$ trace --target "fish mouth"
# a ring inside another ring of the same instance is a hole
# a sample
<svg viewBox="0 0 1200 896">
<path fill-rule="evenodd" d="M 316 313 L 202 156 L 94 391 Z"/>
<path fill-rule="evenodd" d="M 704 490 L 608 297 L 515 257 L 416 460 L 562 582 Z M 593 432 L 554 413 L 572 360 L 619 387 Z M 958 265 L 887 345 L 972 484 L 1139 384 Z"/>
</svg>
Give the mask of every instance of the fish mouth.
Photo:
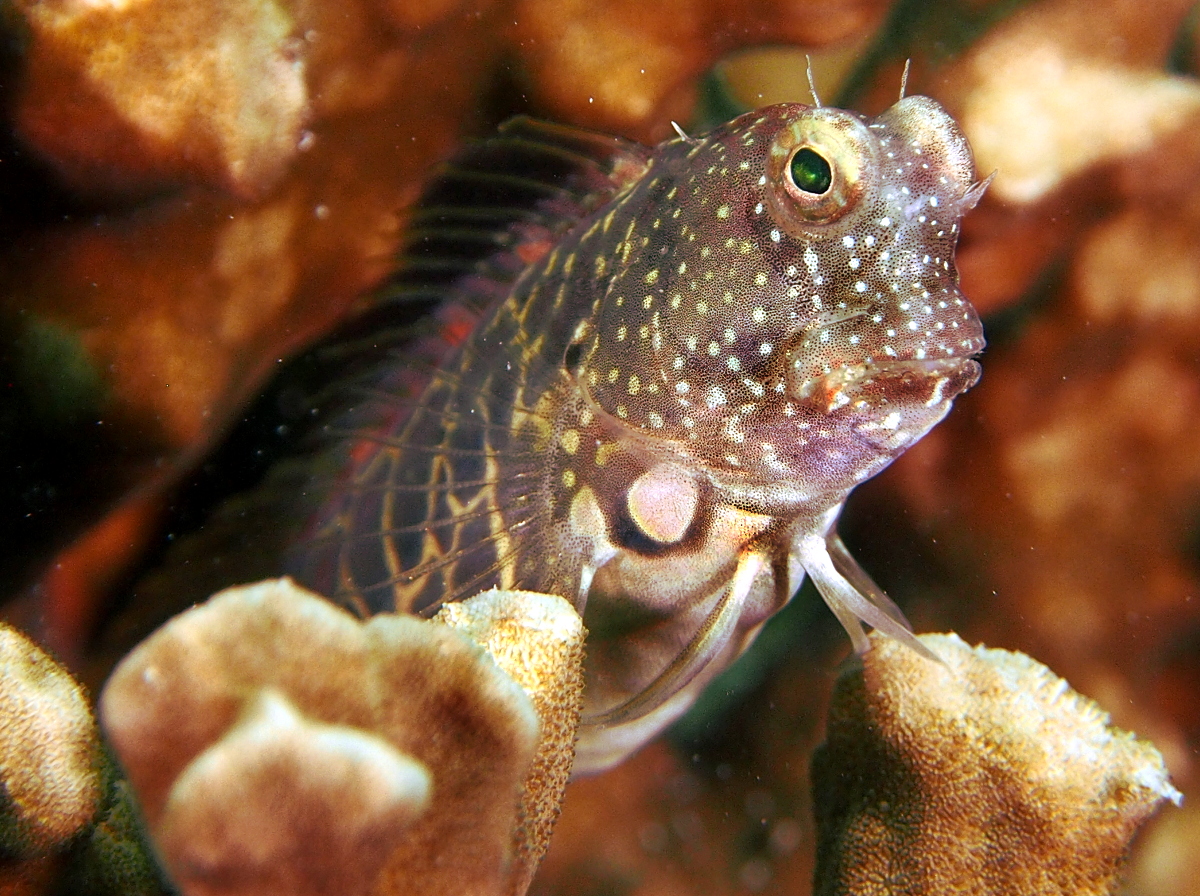
<svg viewBox="0 0 1200 896">
<path fill-rule="evenodd" d="M 878 403 L 903 399 L 908 401 L 921 399 L 928 392 L 923 402 L 938 401 L 943 394 L 951 399 L 975 384 L 981 375 L 981 365 L 971 356 L 953 356 L 934 359 L 894 358 L 872 360 L 864 363 L 843 365 L 824 375 L 810 380 L 800 388 L 798 396 L 821 404 L 824 413 L 833 413 L 846 406 Z"/>
<path fill-rule="evenodd" d="M 890 453 L 903 450 L 920 438 L 947 414 L 954 399 L 977 383 L 983 368 L 972 356 L 931 359 L 891 359 L 843 368 L 824 377 L 820 392 L 824 395 L 826 414 L 846 419 L 857 436 L 875 448 Z"/>
</svg>

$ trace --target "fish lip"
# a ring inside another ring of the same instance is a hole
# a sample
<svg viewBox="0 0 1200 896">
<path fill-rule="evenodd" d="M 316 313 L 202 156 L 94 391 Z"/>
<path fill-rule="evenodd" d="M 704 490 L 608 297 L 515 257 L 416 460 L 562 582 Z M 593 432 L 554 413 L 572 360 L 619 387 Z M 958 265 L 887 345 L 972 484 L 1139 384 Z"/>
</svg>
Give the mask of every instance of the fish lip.
<svg viewBox="0 0 1200 896">
<path fill-rule="evenodd" d="M 871 375 L 898 375 L 921 372 L 927 375 L 937 375 L 948 372 L 957 372 L 973 368 L 981 372 L 982 368 L 977 358 L 978 352 L 967 355 L 954 355 L 937 358 L 918 359 L 914 358 L 890 358 L 883 360 L 874 360 L 861 366 L 862 372 L 855 380 L 860 380 Z"/>
<path fill-rule="evenodd" d="M 865 404 L 881 409 L 900 403 L 909 404 L 914 401 L 929 407 L 951 401 L 977 383 L 982 373 L 982 366 L 973 356 L 947 356 L 929 359 L 905 358 L 887 358 L 839 368 L 808 384 L 804 391 L 804 397 L 813 402 L 827 415 L 861 412 Z"/>
<path fill-rule="evenodd" d="M 982 366 L 976 358 L 976 352 L 970 355 L 950 356 L 930 359 L 902 358 L 878 360 L 866 363 L 844 373 L 840 380 L 840 387 L 847 393 L 858 392 L 885 381 L 899 383 L 910 381 L 914 383 L 941 379 L 947 385 L 938 392 L 945 399 L 952 399 L 975 385 L 982 375 Z"/>
<path fill-rule="evenodd" d="M 858 363 L 845 364 L 809 383 L 813 385 L 823 382 L 830 386 L 834 383 L 843 387 L 850 387 L 878 377 L 899 377 L 911 375 L 932 376 L 952 374 L 972 369 L 982 370 L 978 359 L 979 351 L 961 355 L 945 355 L 934 358 L 923 358 L 899 356 L 895 357 L 875 358 Z"/>
</svg>

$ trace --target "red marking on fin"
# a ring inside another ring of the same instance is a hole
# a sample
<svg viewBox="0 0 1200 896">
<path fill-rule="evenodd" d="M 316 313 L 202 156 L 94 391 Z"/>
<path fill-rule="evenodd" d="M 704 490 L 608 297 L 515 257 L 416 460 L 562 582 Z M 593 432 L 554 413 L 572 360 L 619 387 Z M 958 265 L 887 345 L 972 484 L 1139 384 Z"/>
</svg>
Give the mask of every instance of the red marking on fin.
<svg viewBox="0 0 1200 896">
<path fill-rule="evenodd" d="M 531 265 L 543 258 L 553 247 L 554 242 L 548 239 L 544 239 L 536 241 L 519 243 L 513 251 L 523 264 Z"/>
</svg>

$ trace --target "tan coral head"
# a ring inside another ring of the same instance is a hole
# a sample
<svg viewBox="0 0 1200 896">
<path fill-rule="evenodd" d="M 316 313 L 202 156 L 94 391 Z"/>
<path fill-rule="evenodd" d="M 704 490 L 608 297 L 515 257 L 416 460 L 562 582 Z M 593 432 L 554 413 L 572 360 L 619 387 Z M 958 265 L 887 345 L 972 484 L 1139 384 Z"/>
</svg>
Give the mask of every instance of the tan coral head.
<svg viewBox="0 0 1200 896">
<path fill-rule="evenodd" d="M 115 671 L 100 700 L 103 724 L 135 789 L 164 865 L 186 896 L 234 896 L 238 894 L 514 894 L 524 892 L 547 841 L 569 770 L 579 704 L 582 627 L 572 608 L 559 597 L 492 591 L 457 607 L 451 624 L 383 613 L 364 622 L 284 579 L 226 591 L 174 619 L 135 650 Z M 520 684 L 502 670 L 506 666 L 522 673 Z"/>
</svg>

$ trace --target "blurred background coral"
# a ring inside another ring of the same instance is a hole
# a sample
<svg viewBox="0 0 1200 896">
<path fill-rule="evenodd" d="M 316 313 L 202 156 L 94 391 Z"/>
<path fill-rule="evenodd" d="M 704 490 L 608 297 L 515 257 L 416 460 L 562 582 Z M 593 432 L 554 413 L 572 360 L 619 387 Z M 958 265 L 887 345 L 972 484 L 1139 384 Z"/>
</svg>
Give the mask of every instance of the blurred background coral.
<svg viewBox="0 0 1200 896">
<path fill-rule="evenodd" d="M 982 381 L 938 429 L 850 499 L 841 530 L 861 562 L 904 608 L 918 631 L 943 631 L 1032 655 L 1162 750 L 1175 785 L 1189 796 L 1200 782 L 1200 90 L 1200 6 L 1181 0 L 666 0 L 438 0 L 207 0 L 138 0 L 128 3 L 16 0 L 4 7 L 0 88 L 6 125 L 0 140 L 0 564 L 5 617 L 82 669 L 93 629 L 160 532 L 172 487 L 193 471 L 283 359 L 326 332 L 389 268 L 410 203 L 432 164 L 518 110 L 653 142 L 766 102 L 809 99 L 803 53 L 811 53 L 821 98 L 874 115 L 895 101 L 905 59 L 913 60 L 907 91 L 935 96 L 962 122 L 982 173 L 999 172 L 981 207 L 967 219 L 959 255 L 965 291 L 984 316 L 989 338 Z M 669 736 L 607 775 L 571 784 L 555 838 L 531 893 L 633 896 L 809 892 L 815 851 L 808 769 L 846 639 L 808 588 Z M 1200 894 L 1200 811 L 1191 802 L 1161 814 L 1141 838 L 1126 889 L 1144 896 Z"/>
</svg>

